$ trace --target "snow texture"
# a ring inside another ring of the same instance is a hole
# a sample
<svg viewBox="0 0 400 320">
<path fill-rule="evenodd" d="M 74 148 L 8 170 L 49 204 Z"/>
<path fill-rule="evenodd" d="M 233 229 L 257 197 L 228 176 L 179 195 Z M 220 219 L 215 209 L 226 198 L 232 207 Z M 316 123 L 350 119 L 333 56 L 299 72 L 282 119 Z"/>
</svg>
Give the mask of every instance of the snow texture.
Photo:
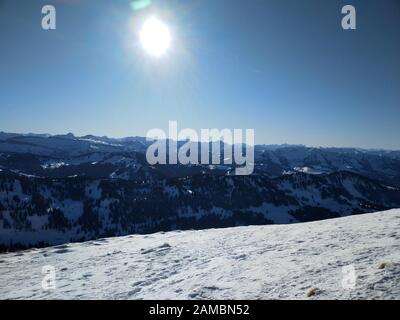
<svg viewBox="0 0 400 320">
<path fill-rule="evenodd" d="M 0 299 L 250 299 L 400 299 L 400 209 L 388 211 L 301 224 L 258 226 L 162 233 L 111 238 L 0 255 Z M 43 278 L 42 269 L 46 265 L 53 265 L 56 271 L 56 289 L 43 291 L 41 284 Z M 354 269 L 353 286 L 349 287 L 345 272 Z"/>
</svg>

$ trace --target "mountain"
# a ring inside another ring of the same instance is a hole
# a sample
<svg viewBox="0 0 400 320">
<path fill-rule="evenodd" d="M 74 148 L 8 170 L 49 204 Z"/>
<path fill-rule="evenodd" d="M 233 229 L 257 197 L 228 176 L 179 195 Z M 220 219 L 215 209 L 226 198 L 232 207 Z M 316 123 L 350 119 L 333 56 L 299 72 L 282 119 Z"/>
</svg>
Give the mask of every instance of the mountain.
<svg viewBox="0 0 400 320">
<path fill-rule="evenodd" d="M 11 250 L 89 240 L 107 236 L 118 236 L 136 233 L 148 233 L 161 231 L 214 228 L 248 225 L 294 223 L 332 218 L 400 207 L 400 152 L 396 151 L 354 149 L 350 148 L 313 148 L 300 145 L 258 145 L 254 147 L 255 157 L 255 172 L 250 176 L 232 176 L 233 165 L 150 165 L 146 160 L 146 149 L 153 142 L 141 137 L 113 138 L 90 135 L 78 137 L 71 133 L 63 135 L 35 134 L 17 134 L 0 132 L 0 250 Z M 187 141 L 178 141 L 179 147 Z"/>
<path fill-rule="evenodd" d="M 314 175 L 299 173 L 272 178 L 258 175 L 246 176 L 224 176 L 204 174 L 189 176 L 181 178 L 135 180 L 111 179 L 96 179 L 84 177 L 64 178 L 42 178 L 26 176 L 3 170 L 0 174 L 0 244 L 3 250 L 42 246 L 94 239 L 101 237 L 174 230 L 199 229 L 247 225 L 276 224 L 313 221 L 400 207 L 400 189 L 382 184 L 375 180 L 350 172 L 336 172 L 329 174 Z"/>
<path fill-rule="evenodd" d="M 371 299 L 396 300 L 400 299 L 399 279 L 400 275 L 400 209 L 390 211 L 307 223 L 287 225 L 243 227 L 197 231 L 179 231 L 146 235 L 134 235 L 59 246 L 0 255 L 0 299 L 201 299 Z M 40 272 L 44 266 L 52 266 L 55 272 L 55 289 L 43 290 L 41 286 L 44 275 Z"/>
<path fill-rule="evenodd" d="M 337 171 L 349 171 L 363 175 L 393 185 L 400 186 L 400 152 L 396 151 L 374 150 L 368 150 L 345 148 L 315 148 L 300 146 L 283 147 L 271 150 L 262 146 L 256 146 L 255 150 L 256 173 L 261 173 L 268 174 L 272 176 L 278 176 L 282 174 L 290 174 L 294 172 L 303 172 L 311 174 L 316 174 L 331 173 Z"/>
<path fill-rule="evenodd" d="M 95 178 L 108 178 L 138 180 L 150 177 L 157 178 L 183 177 L 190 175 L 196 175 L 202 172 L 219 175 L 230 174 L 233 169 L 232 165 L 223 165 L 219 166 L 201 165 L 185 166 L 181 165 L 169 166 L 150 166 L 145 159 L 146 148 L 153 142 L 141 137 L 131 137 L 119 139 L 89 135 L 82 137 L 77 137 L 72 134 L 51 136 L 52 135 L 14 134 L 0 133 L 0 169 L 7 169 L 24 174 L 44 177 L 65 178 L 71 176 L 85 176 Z M 266 175 L 270 177 L 277 177 L 298 172 L 317 175 L 322 174 L 327 174 L 339 171 L 350 171 L 379 181 L 386 184 L 400 187 L 400 151 L 372 150 L 366 150 L 351 148 L 316 148 L 299 145 L 256 145 L 255 150 L 255 175 Z M 221 161 L 225 158 L 222 153 Z M 179 145 L 185 143 L 181 141 Z"/>
</svg>

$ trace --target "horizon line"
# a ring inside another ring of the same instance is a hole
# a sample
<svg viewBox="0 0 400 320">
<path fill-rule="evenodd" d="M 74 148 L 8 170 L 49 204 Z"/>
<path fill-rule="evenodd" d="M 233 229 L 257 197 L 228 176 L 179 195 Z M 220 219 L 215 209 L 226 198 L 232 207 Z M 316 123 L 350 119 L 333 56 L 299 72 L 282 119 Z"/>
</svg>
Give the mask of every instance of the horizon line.
<svg viewBox="0 0 400 320">
<path fill-rule="evenodd" d="M 373 151 L 377 152 L 381 151 L 388 152 L 400 152 L 400 149 L 395 149 L 379 147 L 371 147 L 369 148 L 365 147 L 343 146 L 317 146 L 309 145 L 301 143 L 291 143 L 286 142 L 282 143 L 255 143 L 253 147 L 260 146 L 275 146 L 280 147 L 284 146 L 291 147 L 300 147 L 314 149 L 345 149 L 363 151 Z M 138 135 L 126 136 L 120 137 L 116 137 L 104 135 L 87 134 L 80 136 L 75 134 L 71 132 L 65 133 L 59 133 L 55 134 L 47 133 L 36 133 L 30 132 L 26 133 L 16 132 L 8 132 L 1 130 L 0 134 L 4 134 L 26 136 L 37 136 L 48 137 L 65 136 L 63 137 L 72 136 L 75 138 L 80 139 L 84 138 L 88 136 L 92 136 L 98 138 L 105 138 L 113 140 L 122 140 L 132 138 L 138 138 L 147 139 L 147 137 Z M 191 140 L 172 140 L 178 142 L 189 141 Z M 204 143 L 208 141 L 193 141 L 191 142 Z M 166 138 L 167 141 L 172 139 Z M 216 140 L 218 141 L 222 142 L 222 140 Z M 212 140 L 207 142 L 213 142 Z"/>
</svg>

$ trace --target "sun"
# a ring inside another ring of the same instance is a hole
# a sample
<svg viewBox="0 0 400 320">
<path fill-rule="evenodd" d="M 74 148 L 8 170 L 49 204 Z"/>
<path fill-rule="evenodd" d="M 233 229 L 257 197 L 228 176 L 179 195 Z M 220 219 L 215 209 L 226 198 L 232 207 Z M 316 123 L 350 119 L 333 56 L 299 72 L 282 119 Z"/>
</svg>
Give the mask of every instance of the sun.
<svg viewBox="0 0 400 320">
<path fill-rule="evenodd" d="M 161 57 L 170 48 L 171 42 L 171 34 L 168 26 L 158 19 L 154 17 L 146 19 L 140 31 L 139 35 L 142 46 L 147 53 L 152 56 L 157 57 Z"/>
</svg>

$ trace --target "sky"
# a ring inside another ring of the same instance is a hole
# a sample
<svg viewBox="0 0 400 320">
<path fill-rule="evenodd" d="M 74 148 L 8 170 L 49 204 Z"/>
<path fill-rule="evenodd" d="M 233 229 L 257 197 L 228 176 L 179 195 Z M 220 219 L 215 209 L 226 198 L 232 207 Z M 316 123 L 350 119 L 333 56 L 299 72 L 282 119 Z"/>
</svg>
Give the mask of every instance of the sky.
<svg viewBox="0 0 400 320">
<path fill-rule="evenodd" d="M 178 121 L 179 129 L 225 128 L 254 129 L 256 144 L 277 144 L 284 143 L 325 146 L 400 149 L 400 0 L 228 0 L 153 0 L 150 6 L 138 11 L 132 10 L 132 0 L 29 0 L 0 0 L 0 131 L 60 134 L 71 132 L 77 135 L 91 134 L 111 137 L 144 136 L 152 128 L 167 129 L 169 120 Z M 156 17 L 169 27 L 172 37 L 171 46 L 163 56 L 158 58 L 148 55 L 140 44 L 138 33 L 149 16 Z M 357 30 L 343 30 L 341 8 L 347 4 L 354 5 L 357 13 Z M 56 7 L 57 30 L 43 30 L 41 9 L 47 3 Z"/>
</svg>

